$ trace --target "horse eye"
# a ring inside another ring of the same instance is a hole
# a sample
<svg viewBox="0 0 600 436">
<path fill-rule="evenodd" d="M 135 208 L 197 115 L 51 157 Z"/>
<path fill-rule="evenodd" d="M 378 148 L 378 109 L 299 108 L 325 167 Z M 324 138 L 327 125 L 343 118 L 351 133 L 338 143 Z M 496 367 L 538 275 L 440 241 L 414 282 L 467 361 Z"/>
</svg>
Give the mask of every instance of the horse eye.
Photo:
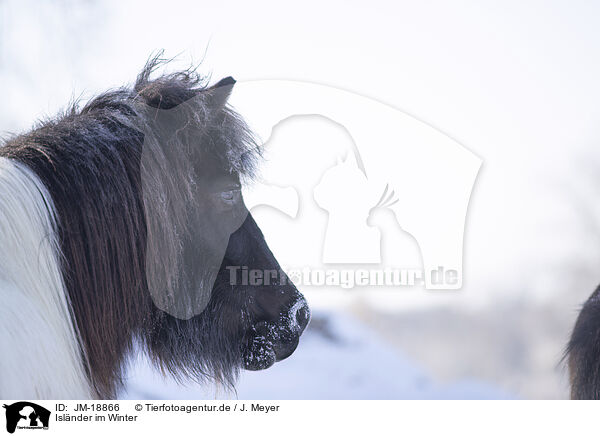
<svg viewBox="0 0 600 436">
<path fill-rule="evenodd" d="M 224 201 L 228 202 L 232 202 L 235 200 L 237 192 L 240 192 L 237 190 L 228 190 L 230 191 L 225 191 L 221 193 L 221 197 Z"/>
</svg>

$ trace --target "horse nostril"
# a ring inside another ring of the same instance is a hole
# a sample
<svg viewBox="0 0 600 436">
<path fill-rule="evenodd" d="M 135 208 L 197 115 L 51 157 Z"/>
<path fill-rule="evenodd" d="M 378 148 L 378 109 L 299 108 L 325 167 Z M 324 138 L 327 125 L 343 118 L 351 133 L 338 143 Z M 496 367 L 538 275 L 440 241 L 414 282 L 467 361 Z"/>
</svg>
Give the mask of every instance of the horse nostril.
<svg viewBox="0 0 600 436">
<path fill-rule="evenodd" d="M 307 304 L 305 302 L 304 305 L 297 310 L 296 313 L 296 321 L 300 328 L 300 332 L 304 330 L 308 324 L 310 317 L 310 312 Z"/>
</svg>

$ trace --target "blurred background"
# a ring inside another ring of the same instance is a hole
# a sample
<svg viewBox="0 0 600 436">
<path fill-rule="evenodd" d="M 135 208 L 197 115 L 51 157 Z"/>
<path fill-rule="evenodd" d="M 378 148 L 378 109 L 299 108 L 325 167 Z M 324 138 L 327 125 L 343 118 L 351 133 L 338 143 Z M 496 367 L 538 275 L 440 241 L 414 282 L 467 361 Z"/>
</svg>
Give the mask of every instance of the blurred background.
<svg viewBox="0 0 600 436">
<path fill-rule="evenodd" d="M 304 80 L 345 89 L 393 106 L 449 135 L 484 160 L 469 207 L 464 242 L 464 287 L 459 291 L 393 290 L 305 290 L 314 317 L 294 356 L 264 372 L 243 374 L 235 394 L 213 386 L 180 385 L 150 369 L 141 355 L 133 358 L 125 398 L 207 398 L 236 396 L 240 398 L 518 398 L 551 399 L 568 397 L 568 382 L 561 356 L 579 307 L 600 281 L 600 104 L 599 5 L 584 1 L 458 1 L 384 2 L 333 1 L 325 3 L 308 0 L 295 5 L 276 2 L 145 1 L 141 2 L 0 0 L 0 132 L 5 136 L 30 128 L 36 120 L 55 114 L 75 98 L 85 100 L 106 89 L 132 82 L 148 57 L 161 48 L 178 60 L 168 68 L 195 64 L 214 81 L 232 74 L 237 80 L 264 79 Z"/>
</svg>

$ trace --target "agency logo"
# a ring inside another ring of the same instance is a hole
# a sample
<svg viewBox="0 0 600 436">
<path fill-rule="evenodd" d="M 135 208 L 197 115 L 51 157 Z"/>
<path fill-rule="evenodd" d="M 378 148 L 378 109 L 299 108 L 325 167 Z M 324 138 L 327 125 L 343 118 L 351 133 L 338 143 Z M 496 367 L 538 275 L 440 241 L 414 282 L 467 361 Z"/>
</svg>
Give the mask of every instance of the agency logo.
<svg viewBox="0 0 600 436">
<path fill-rule="evenodd" d="M 463 276 L 463 240 L 470 197 L 482 162 L 476 155 L 445 134 L 399 110 L 372 99 L 332 87 L 302 82 L 272 80 L 237 83 L 228 77 L 208 91 L 168 110 L 140 104 L 137 109 L 153 122 L 145 126 L 141 160 L 141 185 L 147 228 L 145 270 L 150 296 L 160 309 L 179 319 L 188 319 L 202 312 L 208 304 L 230 240 L 251 212 L 263 230 L 269 246 L 275 251 L 285 272 L 280 277 L 303 278 L 297 286 L 362 287 L 383 286 L 388 287 L 413 286 L 428 289 L 461 289 Z M 249 270 L 242 265 L 230 275 L 230 285 L 250 283 L 261 287 L 274 271 Z M 223 155 L 207 158 L 200 149 L 179 146 L 186 141 L 224 144 Z M 250 130 L 220 109 L 227 104 L 243 115 Z M 189 232 L 194 244 L 188 244 L 181 238 Z M 219 129 L 238 132 L 233 138 Z M 201 175 L 202 184 L 190 183 Z M 235 176 L 221 174 L 225 168 Z M 260 173 L 253 172 L 260 160 Z M 271 211 L 263 215 L 264 205 Z"/>
<path fill-rule="evenodd" d="M 21 401 L 8 405 L 4 405 L 6 417 L 6 429 L 8 433 L 14 433 L 16 429 L 42 429 L 47 430 L 49 426 L 50 415 L 50 411 L 43 407 L 31 402 Z"/>
<path fill-rule="evenodd" d="M 335 285 L 346 272 L 355 273 L 351 284 L 370 287 L 376 285 L 409 286 L 414 285 L 428 289 L 461 289 L 463 277 L 463 240 L 469 202 L 482 160 L 449 136 L 405 113 L 381 102 L 333 87 L 303 82 L 267 80 L 238 83 L 230 102 L 245 118 L 261 139 L 266 160 L 261 166 L 261 179 L 244 193 L 245 203 L 265 233 L 268 241 L 288 276 L 299 276 L 293 271 L 302 271 L 303 281 L 297 285 Z M 271 228 L 278 230 L 279 234 L 269 234 Z"/>
</svg>

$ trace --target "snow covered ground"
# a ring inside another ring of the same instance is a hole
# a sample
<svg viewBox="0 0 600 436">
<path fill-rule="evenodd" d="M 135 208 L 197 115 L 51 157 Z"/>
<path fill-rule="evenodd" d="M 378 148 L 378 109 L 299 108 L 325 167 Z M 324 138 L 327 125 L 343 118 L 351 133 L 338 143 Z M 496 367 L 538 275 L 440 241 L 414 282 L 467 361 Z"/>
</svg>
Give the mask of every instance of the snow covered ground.
<svg viewBox="0 0 600 436">
<path fill-rule="evenodd" d="M 383 340 L 373 331 L 349 315 L 332 311 L 314 313 L 311 324 L 301 339 L 299 347 L 292 356 L 265 371 L 255 372 L 244 371 L 237 387 L 237 393 L 226 393 L 213 387 L 192 384 L 180 385 L 174 380 L 166 378 L 149 366 L 147 361 L 141 358 L 133 363 L 129 372 L 126 391 L 120 396 L 124 399 L 204 399 L 227 398 L 250 399 L 510 399 L 514 396 L 482 381 L 466 379 L 452 384 L 437 383 L 416 364 Z"/>
</svg>

